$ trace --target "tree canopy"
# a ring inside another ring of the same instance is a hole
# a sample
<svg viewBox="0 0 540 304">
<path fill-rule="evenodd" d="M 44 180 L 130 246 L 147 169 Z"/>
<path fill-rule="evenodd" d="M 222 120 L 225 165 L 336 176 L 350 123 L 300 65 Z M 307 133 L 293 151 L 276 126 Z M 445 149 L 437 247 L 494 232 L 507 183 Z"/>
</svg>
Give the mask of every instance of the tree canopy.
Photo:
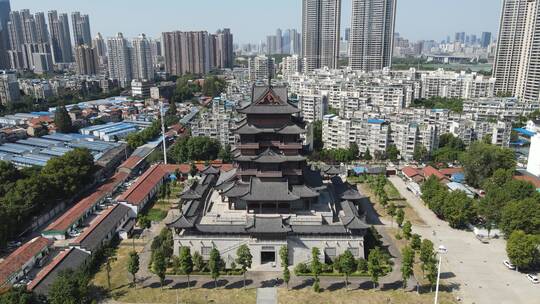
<svg viewBox="0 0 540 304">
<path fill-rule="evenodd" d="M 57 107 L 55 112 L 54 121 L 58 131 L 62 133 L 69 133 L 73 131 L 73 126 L 71 118 L 65 106 L 61 105 Z"/>
<path fill-rule="evenodd" d="M 221 148 L 220 144 L 217 140 L 206 137 L 191 137 L 187 138 L 183 138 L 177 141 L 169 150 L 169 157 L 173 163 L 184 163 L 192 161 L 208 161 L 217 159 Z M 223 156 L 227 152 L 222 152 Z M 229 157 L 230 155 L 230 149 L 229 151 Z"/>
<path fill-rule="evenodd" d="M 514 153 L 512 150 L 478 142 L 472 144 L 466 152 L 462 155 L 461 159 L 465 172 L 465 177 L 468 184 L 474 187 L 478 187 L 482 185 L 485 180 L 492 176 L 497 169 L 506 169 L 506 170 L 515 168 L 516 163 Z"/>
</svg>

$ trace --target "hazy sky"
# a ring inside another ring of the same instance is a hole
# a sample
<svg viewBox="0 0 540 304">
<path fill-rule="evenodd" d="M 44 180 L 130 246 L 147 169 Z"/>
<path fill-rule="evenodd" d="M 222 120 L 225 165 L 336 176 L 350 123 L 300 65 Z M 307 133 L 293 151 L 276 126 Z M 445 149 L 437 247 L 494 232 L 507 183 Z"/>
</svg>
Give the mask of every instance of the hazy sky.
<svg viewBox="0 0 540 304">
<path fill-rule="evenodd" d="M 69 12 L 77 10 L 90 15 L 92 33 L 102 32 L 104 36 L 112 36 L 118 32 L 122 32 L 127 36 L 135 36 L 143 32 L 156 38 L 162 31 L 181 30 L 206 30 L 213 32 L 219 28 L 227 27 L 231 28 L 237 42 L 257 42 L 265 39 L 266 35 L 274 33 L 276 28 L 296 28 L 301 30 L 301 0 L 125 0 L 11 0 L 12 10 L 27 8 L 34 12 L 55 9 L 61 12 Z M 440 40 L 459 31 L 463 31 L 478 34 L 483 31 L 497 32 L 502 0 L 398 0 L 396 31 L 405 37 L 413 40 L 424 39 Z M 342 0 L 342 26 L 347 27 L 350 23 L 351 0 Z"/>
</svg>

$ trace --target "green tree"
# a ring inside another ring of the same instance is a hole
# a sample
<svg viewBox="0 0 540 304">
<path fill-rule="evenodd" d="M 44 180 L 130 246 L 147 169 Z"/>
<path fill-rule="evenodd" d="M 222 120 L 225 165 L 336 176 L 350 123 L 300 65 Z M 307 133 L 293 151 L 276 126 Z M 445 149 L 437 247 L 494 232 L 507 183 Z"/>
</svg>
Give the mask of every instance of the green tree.
<svg viewBox="0 0 540 304">
<path fill-rule="evenodd" d="M 204 261 L 202 255 L 197 251 L 196 250 L 193 254 L 192 258 L 195 269 L 200 272 L 204 271 L 205 265 L 204 266 Z"/>
<path fill-rule="evenodd" d="M 51 285 L 48 294 L 48 299 L 50 304 L 73 304 L 88 303 L 88 286 L 89 280 L 83 273 L 68 269 L 60 272 L 57 277 Z"/>
<path fill-rule="evenodd" d="M 420 250 L 421 248 L 422 241 L 420 235 L 418 234 L 413 234 L 411 238 L 411 243 L 410 241 L 411 248 L 415 250 L 416 251 Z"/>
<path fill-rule="evenodd" d="M 351 274 L 356 271 L 356 262 L 354 257 L 350 251 L 346 250 L 344 254 L 340 256 L 339 261 L 340 268 L 340 272 L 344 274 L 345 278 L 346 287 L 348 290 L 348 286 L 349 284 L 348 279 Z"/>
<path fill-rule="evenodd" d="M 198 172 L 198 170 L 194 162 L 191 162 L 190 167 L 190 174 L 193 178 Z"/>
<path fill-rule="evenodd" d="M 434 251 L 434 247 L 433 243 L 429 240 L 427 239 L 423 239 L 421 245 L 420 250 L 420 254 L 419 258 L 422 263 L 422 265 L 426 265 L 435 254 Z M 425 269 L 423 266 L 423 271 L 425 271 Z"/>
<path fill-rule="evenodd" d="M 288 267 L 284 267 L 283 270 L 283 279 L 286 284 L 287 289 L 289 288 L 290 276 L 290 271 Z"/>
<path fill-rule="evenodd" d="M 409 240 L 411 236 L 412 228 L 412 223 L 411 225 L 410 221 L 406 221 L 403 225 L 402 230 L 403 234 L 405 238 L 405 239 Z"/>
<path fill-rule="evenodd" d="M 251 267 L 252 263 L 252 259 L 253 257 L 248 246 L 245 244 L 239 247 L 236 252 L 237 256 L 236 262 L 240 265 L 243 276 L 244 289 L 245 287 L 246 275 L 247 269 Z"/>
<path fill-rule="evenodd" d="M 437 267 L 437 260 L 433 254 L 426 262 L 423 262 L 422 267 L 423 270 L 426 278 L 430 284 L 430 286 L 431 292 L 434 285 L 435 286 L 437 279 L 438 270 Z"/>
<path fill-rule="evenodd" d="M 322 121 L 319 120 L 312 123 L 313 135 L 313 147 L 314 151 L 320 151 L 323 149 L 322 132 Z"/>
<path fill-rule="evenodd" d="M 415 254 L 414 250 L 409 246 L 406 246 L 402 251 L 402 265 L 401 270 L 403 282 L 403 288 L 407 288 L 407 281 L 413 274 L 413 268 L 414 264 Z"/>
<path fill-rule="evenodd" d="M 180 251 L 179 259 L 180 261 L 180 269 L 187 277 L 188 284 L 188 288 L 190 288 L 191 284 L 190 283 L 190 275 L 193 271 L 194 264 L 193 261 L 189 247 L 182 247 Z"/>
<path fill-rule="evenodd" d="M 71 118 L 69 114 L 64 105 L 61 105 L 56 108 L 54 119 L 54 122 L 56 126 L 58 131 L 62 133 L 71 133 L 73 130 L 73 126 Z"/>
<path fill-rule="evenodd" d="M 512 150 L 482 143 L 476 142 L 469 147 L 468 151 L 463 154 L 461 159 L 464 169 L 467 183 L 474 187 L 479 187 L 487 179 L 492 176 L 497 169 L 504 169 L 506 170 L 514 168 L 516 163 L 514 153 Z"/>
<path fill-rule="evenodd" d="M 163 288 L 163 285 L 165 281 L 166 267 L 166 259 L 164 253 L 160 250 L 159 250 L 154 253 L 153 258 L 152 269 L 155 274 L 159 277 L 161 288 Z"/>
<path fill-rule="evenodd" d="M 388 202 L 389 200 L 388 196 L 384 190 L 380 193 L 379 202 L 382 207 L 386 209 L 387 205 L 388 207 Z"/>
<path fill-rule="evenodd" d="M 220 272 L 223 268 L 223 261 L 218 250 L 216 248 L 212 248 L 209 259 L 208 264 L 211 273 L 212 279 L 213 279 L 215 284 L 215 288 L 217 288 L 218 287 L 217 282 L 218 277 L 219 279 L 220 273 Z"/>
<path fill-rule="evenodd" d="M 370 161 L 373 159 L 373 158 L 370 152 L 369 148 L 367 148 L 365 153 L 364 154 L 363 158 L 365 159 L 363 160 Z"/>
<path fill-rule="evenodd" d="M 26 290 L 26 288 L 12 288 L 0 296 L 0 304 L 47 304 L 47 299 L 43 296 L 41 296 Z"/>
<path fill-rule="evenodd" d="M 396 212 L 396 222 L 398 225 L 398 227 L 401 227 L 403 223 L 405 214 L 403 208 L 398 208 Z"/>
<path fill-rule="evenodd" d="M 287 284 L 287 288 L 288 290 L 289 279 L 290 281 L 289 261 L 289 254 L 288 247 L 286 246 L 281 246 L 279 252 L 282 268 L 283 266 L 283 279 L 286 284 Z"/>
<path fill-rule="evenodd" d="M 322 265 L 320 261 L 320 252 L 319 248 L 313 246 L 312 250 L 311 271 L 314 278 L 314 283 L 313 287 L 316 292 L 318 292 L 319 276 L 321 274 L 322 270 Z"/>
<path fill-rule="evenodd" d="M 107 249 L 104 254 L 106 259 L 105 264 L 106 273 L 107 277 L 107 281 L 108 289 L 111 290 L 111 286 L 110 273 L 112 270 L 112 263 L 116 261 L 117 261 L 117 259 L 114 252 L 111 248 L 107 248 Z"/>
<path fill-rule="evenodd" d="M 396 215 L 397 210 L 396 210 L 397 208 L 393 202 L 391 202 L 388 206 L 388 213 L 391 217 L 392 222 L 393 224 L 393 220 Z"/>
<path fill-rule="evenodd" d="M 357 144 L 358 143 L 351 143 L 349 147 L 349 151 L 351 155 L 353 158 L 354 159 L 358 158 L 359 154 L 359 148 Z"/>
<path fill-rule="evenodd" d="M 429 158 L 429 153 L 425 146 L 423 145 L 416 145 L 413 152 L 413 159 L 418 162 L 423 162 L 428 160 Z"/>
<path fill-rule="evenodd" d="M 507 242 L 506 248 L 508 257 L 513 264 L 519 269 L 526 269 L 530 268 L 538 255 L 538 247 L 539 243 L 537 237 L 531 235 L 527 235 L 524 231 L 516 230 L 510 236 Z"/>
<path fill-rule="evenodd" d="M 501 218 L 499 225 L 500 229 L 503 231 L 505 235 L 509 235 L 516 230 L 521 230 L 528 234 L 540 234 L 540 200 L 534 197 L 516 201 L 512 201 L 503 207 Z"/>
<path fill-rule="evenodd" d="M 218 156 L 224 163 L 228 163 L 232 162 L 233 158 L 233 156 L 231 150 L 231 146 L 229 145 L 224 145 L 226 146 L 221 148 Z"/>
<path fill-rule="evenodd" d="M 377 288 L 376 287 L 379 281 L 379 277 L 384 273 L 383 263 L 382 265 L 383 260 L 382 253 L 379 248 L 375 248 L 370 251 L 368 258 L 368 272 L 370 276 L 373 283 L 373 288 Z"/>
<path fill-rule="evenodd" d="M 140 265 L 139 256 L 136 251 L 131 251 L 129 254 L 128 264 L 127 266 L 128 272 L 132 275 L 133 279 L 133 285 L 135 285 L 136 281 L 136 275 L 139 270 Z"/>
<path fill-rule="evenodd" d="M 473 200 L 468 197 L 464 192 L 460 191 L 454 191 L 447 194 L 443 209 L 444 218 L 447 220 L 451 227 L 456 228 L 465 228 L 467 224 L 471 222 L 475 218 L 476 214 L 476 209 Z"/>
<path fill-rule="evenodd" d="M 389 145 L 386 152 L 387 158 L 394 162 L 397 161 L 400 154 L 400 152 L 399 151 L 395 145 Z"/>
</svg>

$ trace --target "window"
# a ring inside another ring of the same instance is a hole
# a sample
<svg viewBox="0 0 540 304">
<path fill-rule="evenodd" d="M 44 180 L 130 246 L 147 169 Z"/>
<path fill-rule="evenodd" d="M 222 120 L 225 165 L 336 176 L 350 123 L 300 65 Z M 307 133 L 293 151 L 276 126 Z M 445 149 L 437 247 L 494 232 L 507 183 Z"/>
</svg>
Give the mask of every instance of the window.
<svg viewBox="0 0 540 304">
<path fill-rule="evenodd" d="M 360 255 L 360 251 L 359 248 L 350 248 L 348 249 L 352 254 L 353 256 L 358 257 Z"/>
<path fill-rule="evenodd" d="M 327 247 L 329 248 L 325 248 L 324 252 L 327 256 L 332 258 L 336 256 L 336 248 L 334 247 Z"/>
<path fill-rule="evenodd" d="M 205 256 L 209 256 L 212 249 L 212 247 L 202 247 L 201 250 L 201 255 Z"/>
</svg>

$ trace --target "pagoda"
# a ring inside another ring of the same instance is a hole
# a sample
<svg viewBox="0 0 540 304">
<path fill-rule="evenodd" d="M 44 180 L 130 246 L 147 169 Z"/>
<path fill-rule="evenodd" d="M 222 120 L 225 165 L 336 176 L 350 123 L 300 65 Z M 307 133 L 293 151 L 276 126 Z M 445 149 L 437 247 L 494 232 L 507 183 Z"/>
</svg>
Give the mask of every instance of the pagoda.
<svg viewBox="0 0 540 304">
<path fill-rule="evenodd" d="M 182 207 L 177 218 L 166 225 L 174 230 L 175 254 L 180 246 L 189 246 L 194 251 L 199 251 L 205 259 L 211 248 L 217 248 L 228 263 L 234 261 L 236 248 L 246 243 L 252 252 L 255 266 L 277 261 L 277 253 L 282 245 L 289 247 L 292 264 L 309 260 L 310 248 L 316 246 L 324 250 L 324 259 L 329 261 L 348 249 L 357 257 L 364 257 L 363 236 L 369 227 L 365 221 L 365 214 L 360 206 L 364 197 L 352 186 L 343 182 L 337 171 L 330 181 L 324 181 L 322 173 L 308 165 L 303 153 L 302 136 L 305 132 L 305 126 L 296 106 L 288 100 L 287 88 L 283 86 L 272 86 L 270 82 L 265 86 L 253 86 L 251 103 L 236 110 L 245 116 L 234 131 L 237 136 L 237 142 L 233 151 L 235 169 L 225 172 L 209 167 L 203 170 L 200 180 L 192 185 L 181 195 Z"/>
</svg>

